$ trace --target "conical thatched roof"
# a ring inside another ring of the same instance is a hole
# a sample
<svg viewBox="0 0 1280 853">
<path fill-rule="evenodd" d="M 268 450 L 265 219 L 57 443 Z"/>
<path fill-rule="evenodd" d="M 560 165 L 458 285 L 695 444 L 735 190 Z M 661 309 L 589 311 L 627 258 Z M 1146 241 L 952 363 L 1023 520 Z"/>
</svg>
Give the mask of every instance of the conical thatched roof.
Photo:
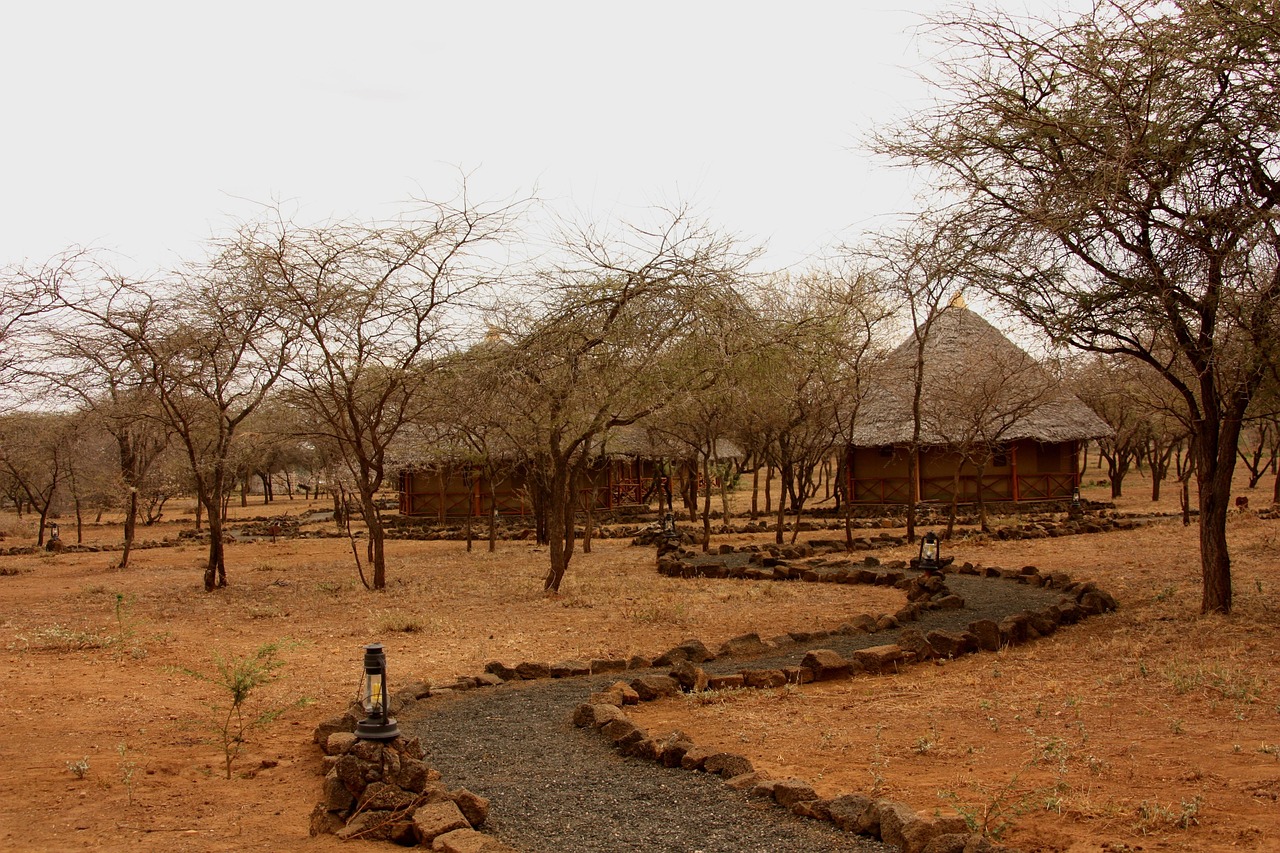
<svg viewBox="0 0 1280 853">
<path fill-rule="evenodd" d="M 996 442 L 1030 439 L 1043 442 L 1060 442 L 1112 435 L 1112 429 L 1077 397 L 1061 386 L 1042 366 L 979 315 L 957 303 L 942 310 L 924 332 L 920 443 L 927 446 L 954 445 L 979 439 Z M 918 338 L 912 334 L 886 358 L 857 414 L 852 444 L 869 447 L 911 443 L 913 432 L 912 407 Z"/>
</svg>

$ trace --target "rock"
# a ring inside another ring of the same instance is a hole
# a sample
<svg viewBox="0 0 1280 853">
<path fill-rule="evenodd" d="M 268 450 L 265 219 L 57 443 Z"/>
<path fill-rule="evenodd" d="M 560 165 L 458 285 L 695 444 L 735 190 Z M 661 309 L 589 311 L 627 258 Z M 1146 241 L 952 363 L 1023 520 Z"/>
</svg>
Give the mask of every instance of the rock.
<svg viewBox="0 0 1280 853">
<path fill-rule="evenodd" d="M 754 792 L 755 787 L 759 785 L 769 785 L 771 782 L 758 771 L 753 771 L 724 779 L 725 784 L 734 790 L 743 791 L 750 791 Z"/>
<path fill-rule="evenodd" d="M 643 669 L 651 667 L 653 663 L 651 659 L 642 655 L 632 655 L 627 662 L 627 670 Z"/>
<path fill-rule="evenodd" d="M 339 731 L 329 735 L 327 740 L 323 744 L 324 752 L 329 755 L 337 755 L 344 754 L 349 751 L 355 744 L 357 739 L 353 732 Z"/>
<path fill-rule="evenodd" d="M 612 721 L 625 718 L 619 707 L 611 704 L 597 703 L 584 703 L 575 709 L 573 720 L 574 725 L 580 728 L 590 726 L 594 728 L 599 728 Z"/>
<path fill-rule="evenodd" d="M 632 721 L 623 717 L 609 722 L 600 728 L 601 733 L 613 743 L 618 749 L 623 749 L 645 738 L 645 732 Z"/>
<path fill-rule="evenodd" d="M 413 817 L 414 833 L 420 844 L 429 844 L 439 836 L 457 829 L 472 829 L 455 803 L 447 801 L 426 804 L 416 810 Z"/>
<path fill-rule="evenodd" d="M 394 819 L 393 813 L 380 811 L 364 811 L 356 815 L 341 829 L 334 833 L 336 837 L 344 841 L 358 838 L 365 841 L 390 841 L 394 832 L 398 836 L 403 829 L 395 825 L 399 822 Z"/>
<path fill-rule="evenodd" d="M 617 681 L 608 688 L 609 692 L 618 694 L 621 697 L 623 705 L 636 705 L 639 701 L 639 695 L 630 685 L 623 681 Z"/>
<path fill-rule="evenodd" d="M 715 655 L 699 640 L 695 638 L 686 640 L 679 645 L 653 660 L 652 665 L 657 667 L 672 666 L 685 661 L 696 664 L 713 659 Z"/>
<path fill-rule="evenodd" d="M 420 793 L 424 791 L 431 780 L 431 768 L 422 760 L 409 757 L 406 755 L 401 757 L 399 773 L 394 774 L 391 781 L 400 787 L 411 792 Z"/>
<path fill-rule="evenodd" d="M 702 765 L 702 770 L 728 778 L 747 773 L 753 772 L 754 768 L 750 760 L 743 756 L 732 753 L 721 752 L 708 755 Z"/>
<path fill-rule="evenodd" d="M 647 761 L 659 761 L 662 755 L 660 742 L 646 737 L 632 743 L 622 750 L 622 755 L 638 758 Z"/>
<path fill-rule="evenodd" d="M 773 648 L 764 642 L 756 632 L 736 636 L 725 641 L 720 647 L 718 656 L 729 656 L 734 657 L 759 655 L 769 651 Z"/>
<path fill-rule="evenodd" d="M 887 644 L 856 650 L 854 654 L 854 660 L 861 664 L 866 671 L 872 673 L 895 672 L 898 666 L 908 661 L 908 652 L 896 644 Z"/>
<path fill-rule="evenodd" d="M 706 690 L 708 685 L 708 676 L 704 669 L 686 661 L 675 666 L 668 674 L 680 684 L 681 689 L 687 692 L 702 692 Z"/>
<path fill-rule="evenodd" d="M 765 670 L 745 670 L 741 672 L 746 687 L 759 689 L 776 688 L 784 686 L 787 682 L 786 674 L 782 670 L 772 669 Z"/>
<path fill-rule="evenodd" d="M 915 655 L 916 660 L 924 661 L 933 659 L 938 656 L 936 650 L 919 630 L 912 628 L 901 631 L 898 637 L 898 644 L 904 649 Z"/>
<path fill-rule="evenodd" d="M 797 801 L 791 808 L 792 813 L 802 817 L 816 820 L 831 821 L 831 816 L 827 801 L 822 799 Z"/>
<path fill-rule="evenodd" d="M 464 829 L 457 829 L 437 837 L 432 843 L 431 850 L 441 853 L 519 853 L 516 849 L 504 844 L 497 839 L 474 830 Z"/>
<path fill-rule="evenodd" d="M 929 632 L 926 636 L 928 642 L 937 652 L 939 656 L 946 658 L 955 658 L 978 650 L 977 638 L 973 635 L 966 632 L 961 633 L 937 630 Z"/>
<path fill-rule="evenodd" d="M 975 636 L 980 649 L 986 651 L 999 651 L 1001 647 L 1001 637 L 998 623 L 989 619 L 983 619 L 972 622 L 968 625 L 968 631 Z"/>
<path fill-rule="evenodd" d="M 903 842 L 902 846 L 907 853 L 922 853 L 928 844 L 938 837 L 959 835 L 963 837 L 967 832 L 967 826 L 963 818 L 957 817 L 944 818 L 936 817 L 921 817 L 912 815 L 914 819 L 906 822 L 902 829 Z"/>
<path fill-rule="evenodd" d="M 406 791 L 395 785 L 379 781 L 368 783 L 358 800 L 359 809 L 365 811 L 403 811 L 413 806 L 417 798 L 415 793 Z"/>
<path fill-rule="evenodd" d="M 309 835 L 314 836 L 325 834 L 335 834 L 345 826 L 343 819 L 333 812 L 327 809 L 324 803 L 320 803 L 312 811 L 309 822 Z"/>
<path fill-rule="evenodd" d="M 547 663 L 533 662 L 522 662 L 516 666 L 515 670 L 519 678 L 525 680 L 530 680 L 550 677 L 551 673 L 550 667 Z"/>
<path fill-rule="evenodd" d="M 683 759 L 687 752 L 693 747 L 693 743 L 682 732 L 674 731 L 666 739 L 661 742 L 661 757 L 663 766 L 671 768 L 682 766 Z"/>
<path fill-rule="evenodd" d="M 330 771 L 326 776 L 323 783 L 321 804 L 324 809 L 334 812 L 344 811 L 350 808 L 355 802 L 355 797 L 346 787 L 339 778 L 336 771 Z"/>
<path fill-rule="evenodd" d="M 894 617 L 886 614 L 879 617 L 876 621 L 876 631 L 885 631 L 900 627 L 899 621 Z"/>
<path fill-rule="evenodd" d="M 669 676 L 659 675 L 646 675 L 637 678 L 630 682 L 630 686 L 637 694 L 641 701 L 651 701 L 663 697 L 676 695 L 681 689 L 677 681 Z"/>
<path fill-rule="evenodd" d="M 354 732 L 357 721 L 356 717 L 348 712 L 327 719 L 318 725 L 313 734 L 313 742 L 322 746 L 326 744 L 330 735 L 340 732 Z"/>
<path fill-rule="evenodd" d="M 836 826 L 844 831 L 861 834 L 872 834 L 873 829 L 878 831 L 878 813 L 874 813 L 872 800 L 865 796 L 854 794 L 844 794 L 833 799 L 826 805 L 831 820 Z"/>
<path fill-rule="evenodd" d="M 877 624 L 876 619 L 867 614 L 859 614 L 853 618 L 849 624 L 854 631 L 860 633 L 874 633 L 877 629 Z"/>
<path fill-rule="evenodd" d="M 459 828 L 442 834 L 433 839 L 430 850 L 446 853 L 481 853 L 487 843 L 492 839 L 488 836 L 473 829 Z"/>
<path fill-rule="evenodd" d="M 448 797 L 457 807 L 469 824 L 474 828 L 480 828 L 486 822 L 490 807 L 489 799 L 474 793 L 465 788 L 448 791 Z"/>
<path fill-rule="evenodd" d="M 965 605 L 965 600 L 959 596 L 954 594 L 950 594 L 932 600 L 931 605 L 939 609 L 946 610 L 955 610 L 962 609 Z"/>
<path fill-rule="evenodd" d="M 885 844 L 906 849 L 906 830 L 909 824 L 918 820 L 915 811 L 905 804 L 888 801 L 877 801 L 874 806 L 879 816 L 880 838 Z"/>
<path fill-rule="evenodd" d="M 589 663 L 590 674 L 594 674 L 625 671 L 627 668 L 627 661 L 618 659 L 592 659 Z"/>
<path fill-rule="evenodd" d="M 818 796 L 810 784 L 801 780 L 789 779 L 776 782 L 772 793 L 774 800 L 782 807 L 790 809 L 799 802 L 817 800 Z"/>
<path fill-rule="evenodd" d="M 745 678 L 739 673 L 724 675 L 709 675 L 707 686 L 708 690 L 718 690 L 739 689 L 745 687 Z"/>
<path fill-rule="evenodd" d="M 505 681 L 511 681 L 520 680 L 521 677 L 515 668 L 506 665 L 498 661 L 491 661 L 485 665 L 484 671 L 497 677 Z"/>
<path fill-rule="evenodd" d="M 690 745 L 685 752 L 680 761 L 680 766 L 686 770 L 703 770 L 705 766 L 705 762 L 713 753 L 706 748 L 695 745 Z"/>
<path fill-rule="evenodd" d="M 812 670 L 814 679 L 818 681 L 848 676 L 851 671 L 851 663 L 833 650 L 825 649 L 815 649 L 806 653 L 801 663 L 801 667 Z"/>
<path fill-rule="evenodd" d="M 582 661 L 570 659 L 558 662 L 551 665 L 549 670 L 551 678 L 559 678 L 580 676 L 584 676 L 590 674 L 590 668 L 588 664 Z"/>
</svg>

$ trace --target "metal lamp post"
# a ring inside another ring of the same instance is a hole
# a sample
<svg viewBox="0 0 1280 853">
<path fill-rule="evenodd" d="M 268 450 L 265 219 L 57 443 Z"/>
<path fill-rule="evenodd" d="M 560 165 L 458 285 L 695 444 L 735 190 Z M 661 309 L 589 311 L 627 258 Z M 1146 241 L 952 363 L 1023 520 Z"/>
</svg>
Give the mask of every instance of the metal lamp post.
<svg viewBox="0 0 1280 853">
<path fill-rule="evenodd" d="M 390 716 L 390 699 L 387 687 L 386 659 L 382 644 L 375 643 L 364 646 L 363 675 L 361 686 L 361 703 L 367 717 L 357 723 L 355 734 L 358 739 L 381 741 L 394 739 L 400 736 L 396 720 Z"/>
</svg>

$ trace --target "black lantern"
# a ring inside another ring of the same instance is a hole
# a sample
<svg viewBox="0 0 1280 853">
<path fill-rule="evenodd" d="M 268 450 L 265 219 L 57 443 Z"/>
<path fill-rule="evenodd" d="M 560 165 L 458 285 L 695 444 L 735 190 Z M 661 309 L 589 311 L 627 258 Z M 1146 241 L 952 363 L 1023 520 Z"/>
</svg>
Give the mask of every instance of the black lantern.
<svg viewBox="0 0 1280 853">
<path fill-rule="evenodd" d="M 1078 507 L 1081 505 L 1081 498 L 1079 486 L 1077 484 L 1073 489 L 1071 500 L 1072 505 Z"/>
<path fill-rule="evenodd" d="M 59 525 L 55 522 L 49 522 L 47 526 L 49 530 L 49 536 L 50 540 L 58 540 L 60 537 Z"/>
<path fill-rule="evenodd" d="M 375 643 L 364 646 L 363 676 L 361 684 L 360 700 L 367 717 L 357 723 L 355 733 L 358 739 L 381 741 L 394 739 L 400 736 L 396 720 L 390 716 L 390 699 L 387 688 L 386 660 L 382 644 Z"/>
<path fill-rule="evenodd" d="M 929 531 L 920 539 L 919 568 L 923 571 L 930 574 L 939 572 L 941 568 L 940 539 L 935 532 Z"/>
<path fill-rule="evenodd" d="M 675 518 L 673 513 L 668 513 L 663 517 L 662 524 L 662 531 L 665 536 L 674 538 L 677 534 Z"/>
</svg>

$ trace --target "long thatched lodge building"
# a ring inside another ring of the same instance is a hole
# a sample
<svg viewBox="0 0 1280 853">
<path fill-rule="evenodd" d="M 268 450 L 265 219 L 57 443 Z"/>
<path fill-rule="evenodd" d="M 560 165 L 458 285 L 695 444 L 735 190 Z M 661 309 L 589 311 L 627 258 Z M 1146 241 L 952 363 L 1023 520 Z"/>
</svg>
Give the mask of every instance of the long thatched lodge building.
<svg viewBox="0 0 1280 853">
<path fill-rule="evenodd" d="M 958 300 L 937 314 L 921 335 L 912 334 L 886 358 L 858 410 L 852 440 L 845 449 L 845 493 L 854 504 L 906 504 L 913 500 L 936 503 L 1025 502 L 1069 499 L 1078 484 L 1081 442 L 1113 434 L 1109 426 L 1024 351 Z M 446 521 L 487 515 L 524 516 L 533 512 L 528 471 L 521 465 L 483 466 L 424 434 L 399 471 L 400 511 L 405 515 Z M 680 495 L 691 475 L 684 452 L 636 427 L 613 431 L 595 452 L 580 485 L 579 509 L 604 511 L 647 507 L 655 501 L 671 506 L 673 490 Z M 744 454 L 728 440 L 718 442 L 719 458 L 741 460 Z M 920 389 L 918 428 L 913 414 L 917 381 Z M 911 459 L 913 447 L 919 460 L 913 471 Z M 677 489 L 670 480 L 684 481 Z"/>
<path fill-rule="evenodd" d="M 918 502 L 1035 501 L 1068 499 L 1079 482 L 1081 442 L 1113 434 L 1111 428 L 1077 397 L 1066 390 L 1043 366 L 959 300 L 941 311 L 920 335 L 912 334 L 891 353 L 859 409 L 855 431 L 847 450 L 848 495 L 857 504 L 905 504 L 911 500 L 913 475 Z M 919 377 L 919 427 L 913 414 Z M 918 464 L 912 472 L 911 448 L 918 448 Z"/>
</svg>

